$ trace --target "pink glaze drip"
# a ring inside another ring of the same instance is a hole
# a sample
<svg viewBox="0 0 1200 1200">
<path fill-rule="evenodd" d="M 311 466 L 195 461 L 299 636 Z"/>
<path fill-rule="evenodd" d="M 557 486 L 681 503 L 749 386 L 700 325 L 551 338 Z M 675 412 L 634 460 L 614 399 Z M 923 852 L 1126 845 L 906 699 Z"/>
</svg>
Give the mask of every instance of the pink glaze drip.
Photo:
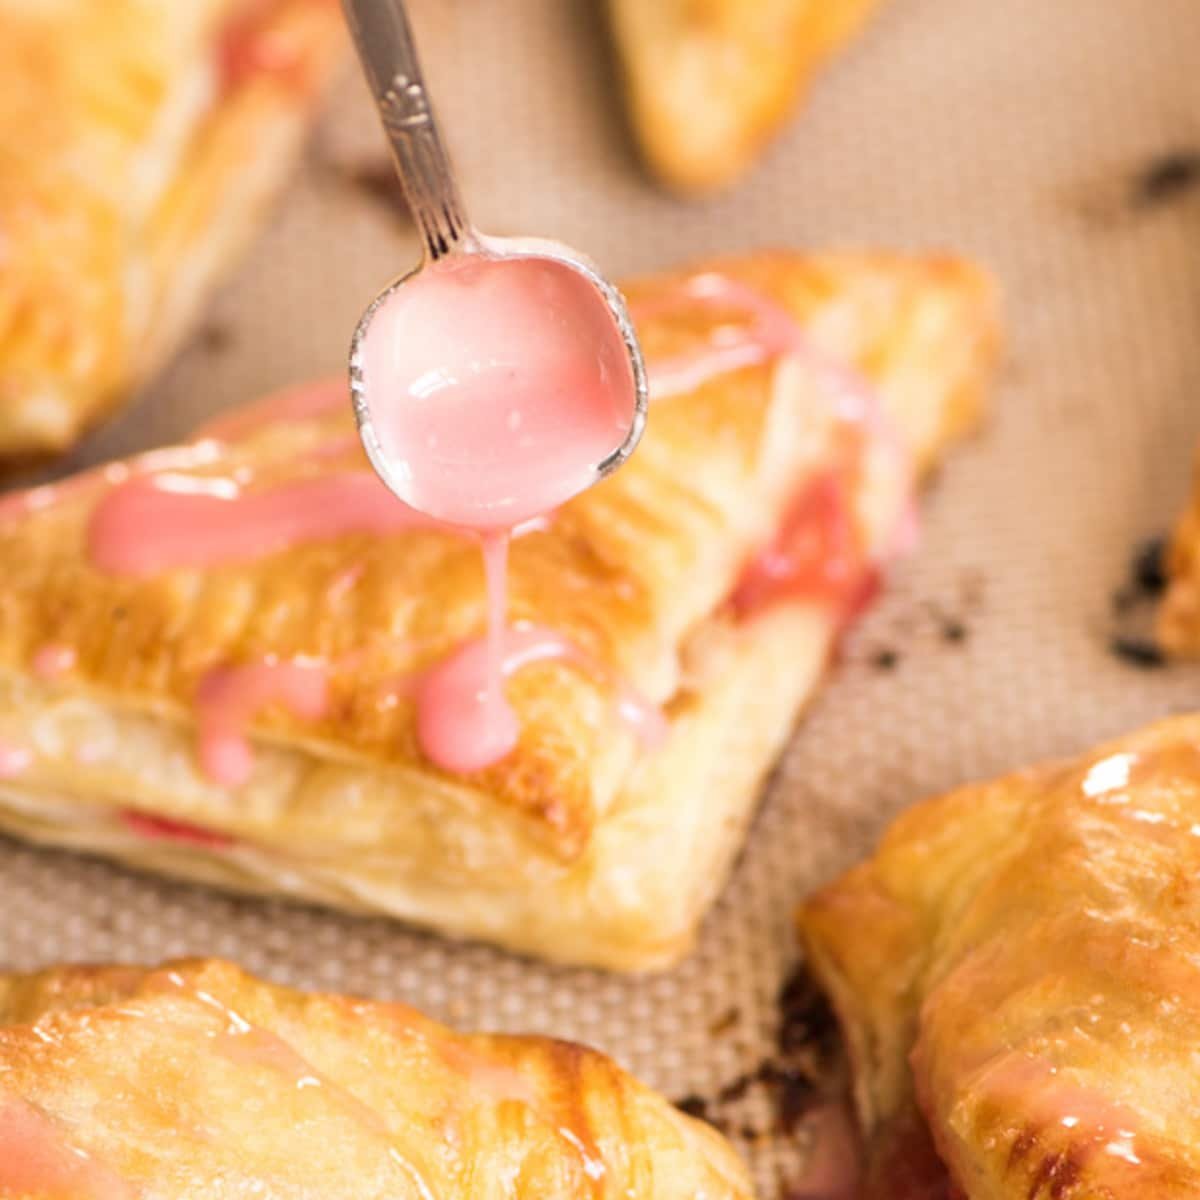
<svg viewBox="0 0 1200 1200">
<path fill-rule="evenodd" d="M 348 414 L 351 410 L 349 393 L 345 377 L 339 376 L 294 386 L 272 394 L 254 403 L 240 406 L 213 419 L 198 430 L 196 435 L 227 443 L 239 441 L 281 423 L 296 423 L 314 420 L 341 410 Z"/>
<path fill-rule="evenodd" d="M 592 484 L 596 467 L 624 442 L 634 417 L 635 387 L 627 351 L 600 291 L 575 269 L 537 257 L 498 259 L 473 254 L 429 269 L 395 291 L 374 315 L 362 349 L 363 384 L 382 451 L 407 489 L 406 499 L 418 509 L 448 523 L 476 529 L 507 528 L 558 506 Z"/>
<path fill-rule="evenodd" d="M 179 568 L 203 569 L 256 560 L 299 544 L 357 533 L 381 535 L 431 526 L 429 519 L 398 502 L 374 474 L 360 470 L 302 480 L 259 491 L 245 491 L 236 480 L 169 473 L 135 477 L 104 496 L 93 513 L 88 533 L 89 556 L 96 567 L 112 574 L 144 577 Z"/>
<path fill-rule="evenodd" d="M 904 453 L 894 428 L 883 412 L 877 392 L 861 374 L 818 348 L 788 310 L 754 288 L 714 271 L 685 280 L 673 292 L 633 306 L 641 320 L 695 304 L 742 313 L 750 318 L 749 324 L 719 327 L 704 347 L 651 365 L 651 397 L 658 399 L 695 389 L 711 379 L 730 371 L 788 356 L 800 357 L 828 383 L 831 402 L 839 419 L 868 426 L 875 435 Z"/>
<path fill-rule="evenodd" d="M 491 754 L 489 743 L 512 749 L 519 735 L 519 722 L 505 696 L 503 687 L 508 636 L 507 621 L 507 579 L 510 536 L 505 532 L 483 534 L 481 541 L 487 598 L 485 676 L 483 680 L 483 717 L 487 732 L 480 749 L 482 753 Z M 501 758 L 507 749 L 495 756 Z M 473 769 L 469 765 L 461 769 Z"/>
<path fill-rule="evenodd" d="M 18 777 L 22 774 L 33 764 L 33 754 L 29 748 L 12 743 L 0 742 L 0 779 L 9 779 Z"/>
<path fill-rule="evenodd" d="M 788 310 L 752 287 L 715 271 L 685 280 L 673 293 L 635 305 L 633 310 L 643 319 L 696 303 L 744 313 L 752 319 L 747 325 L 718 328 L 709 344 L 687 354 L 651 365 L 651 397 L 658 399 L 693 390 L 713 378 L 729 371 L 786 356 L 799 357 L 824 380 L 837 419 L 863 427 L 895 456 L 907 477 L 911 472 L 908 452 L 894 425 L 884 411 L 877 392 L 861 373 L 817 347 Z"/>
<path fill-rule="evenodd" d="M 691 392 L 717 376 L 790 354 L 811 354 L 811 348 L 798 324 L 787 311 L 756 290 L 720 273 L 711 272 L 685 279 L 678 288 L 652 300 L 633 303 L 634 315 L 644 321 L 696 303 L 745 313 L 752 320 L 745 326 L 725 326 L 715 331 L 708 344 L 692 352 L 650 364 L 650 396 L 655 399 Z"/>
<path fill-rule="evenodd" d="M 812 1146 L 803 1177 L 785 1191 L 785 1200 L 855 1200 L 859 1196 L 861 1180 L 860 1150 L 852 1115 L 845 1104 L 828 1104 L 816 1110 L 805 1119 L 804 1126 L 812 1137 Z"/>
<path fill-rule="evenodd" d="M 480 770 L 500 760 L 515 747 L 519 734 L 519 721 L 506 700 L 489 686 L 489 657 L 493 653 L 487 637 L 470 640 L 423 675 L 416 688 L 418 737 L 428 758 L 443 769 L 458 772 Z M 506 679 L 525 667 L 537 662 L 560 661 L 613 681 L 597 663 L 560 633 L 536 626 L 520 625 L 507 629 L 499 675 Z M 625 687 L 618 687 L 617 712 L 647 746 L 655 746 L 665 735 L 665 719 L 660 711 Z M 503 708 L 498 718 L 493 709 L 497 693 Z"/>
<path fill-rule="evenodd" d="M 185 445 L 151 451 L 121 462 L 111 463 L 76 475 L 62 481 L 7 493 L 0 497 L 0 526 L 49 509 L 89 493 L 119 486 L 133 479 L 160 471 L 186 470 L 210 464 L 220 457 L 223 448 L 215 440 L 203 439 Z"/>
<path fill-rule="evenodd" d="M 326 712 L 328 693 L 327 671 L 322 664 L 302 660 L 282 661 L 270 656 L 259 662 L 215 669 L 205 676 L 198 691 L 196 701 L 199 730 L 199 761 L 206 775 L 215 782 L 225 787 L 237 787 L 249 780 L 254 764 L 253 752 L 245 736 L 245 728 L 259 712 L 273 704 L 280 704 L 302 718 L 316 720 Z"/>
<path fill-rule="evenodd" d="M 0 1097 L 0 1197 L 77 1197 L 81 1200 L 131 1200 L 135 1194 L 131 1186 L 110 1168 L 90 1154 L 72 1144 L 67 1133 L 48 1115 L 21 1099 Z"/>
<path fill-rule="evenodd" d="M 429 758 L 450 771 L 474 771 L 500 760 L 516 746 L 520 724 L 504 694 L 503 679 L 526 663 L 547 658 L 580 659 L 560 636 L 544 631 L 505 629 L 508 538 L 515 527 L 529 528 L 595 480 L 596 468 L 624 442 L 634 417 L 635 387 L 627 351 L 600 291 L 575 269 L 540 258 L 496 259 L 478 255 L 430 268 L 391 295 L 373 317 L 360 355 L 363 382 L 381 452 L 412 504 L 442 522 L 480 531 L 487 584 L 487 633 L 430 670 L 417 685 L 418 735 Z M 629 713 L 642 711 L 629 700 Z"/>
<path fill-rule="evenodd" d="M 32 665 L 34 673 L 43 680 L 55 680 L 70 672 L 76 666 L 77 656 L 74 646 L 52 643 L 41 647 L 33 656 Z"/>
<path fill-rule="evenodd" d="M 182 843 L 206 849 L 229 849 L 235 845 L 235 839 L 227 835 L 185 822 L 152 815 L 128 808 L 120 813 L 120 819 L 125 828 L 144 839 Z"/>
</svg>

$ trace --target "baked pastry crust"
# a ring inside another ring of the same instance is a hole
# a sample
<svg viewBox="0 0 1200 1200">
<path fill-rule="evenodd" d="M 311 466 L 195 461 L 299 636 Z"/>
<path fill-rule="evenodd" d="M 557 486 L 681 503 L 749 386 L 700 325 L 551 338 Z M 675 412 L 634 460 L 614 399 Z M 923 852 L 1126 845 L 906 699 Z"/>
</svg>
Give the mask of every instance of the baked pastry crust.
<svg viewBox="0 0 1200 1200">
<path fill-rule="evenodd" d="M 261 982 L 223 961 L 180 962 L 149 970 L 123 966 L 57 968 L 34 976 L 0 975 L 0 1196 L 44 1200 L 66 1195 L 108 1197 L 260 1196 L 455 1197 L 536 1195 L 551 1197 L 742 1198 L 752 1194 L 744 1168 L 729 1145 L 712 1127 L 684 1115 L 594 1050 L 541 1037 L 462 1036 L 404 1006 L 295 991 Z"/>
<path fill-rule="evenodd" d="M 648 431 L 631 463 L 513 544 L 510 563 L 511 619 L 545 625 L 570 639 L 598 669 L 537 662 L 512 677 L 507 691 L 523 725 L 517 750 L 492 768 L 466 776 L 437 771 L 419 750 L 411 695 L 391 683 L 412 678 L 482 629 L 485 599 L 478 551 L 471 542 L 427 530 L 324 538 L 250 560 L 139 578 L 103 572 L 88 559 L 88 529 L 111 483 L 102 477 L 40 496 L 0 522 L 0 741 L 32 756 L 0 783 L 0 828 L 35 841 L 93 851 L 169 874 L 388 914 L 557 959 L 627 969 L 666 965 L 685 953 L 739 846 L 759 783 L 821 675 L 843 621 L 818 597 L 784 599 L 749 619 L 736 619 L 728 604 L 748 557 L 769 541 L 793 494 L 828 461 L 832 382 L 808 355 L 785 354 L 725 371 L 652 402 Z M 995 341 L 992 287 L 977 269 L 949 259 L 857 254 L 811 256 L 771 252 L 630 285 L 654 379 L 682 352 L 720 341 L 746 314 L 687 299 L 689 286 L 718 272 L 792 312 L 816 348 L 864 371 L 920 471 L 975 420 Z M 250 723 L 255 771 L 241 788 L 217 786 L 196 763 L 194 698 L 209 671 L 268 657 L 330 663 L 329 704 L 317 720 L 270 705 Z M 202 442 L 205 462 L 179 472 L 186 476 L 252 476 L 261 488 L 363 467 L 347 403 L 330 414 L 258 424 L 225 443 Z M 614 710 L 614 678 L 664 710 L 669 727 L 663 745 L 646 750 Z M 126 820 L 127 809 L 216 835 L 146 838 Z M 861 480 L 860 511 L 875 509 L 881 531 L 907 501 L 894 491 L 868 494 L 875 477 Z M 35 667 L 49 646 L 70 647 L 74 665 L 49 679 Z"/>
<path fill-rule="evenodd" d="M 1177 524 L 1167 552 L 1165 564 L 1167 586 L 1159 610 L 1157 622 L 1157 640 L 1169 654 L 1184 657 L 1200 657 L 1200 455 L 1198 455 L 1192 494 L 1189 503 Z"/>
<path fill-rule="evenodd" d="M 163 360 L 179 339 L 222 270 L 252 232 L 265 203 L 291 164 L 322 85 L 341 51 L 340 9 L 334 0 L 54 0 L 0 0 L 0 241 L 0 459 L 27 459 L 66 449 Z"/>
<path fill-rule="evenodd" d="M 621 62 L 632 124 L 646 162 L 662 181 L 682 193 L 698 193 L 728 185 L 744 172 L 790 113 L 818 67 L 857 31 L 879 2 L 871 0 L 610 0 L 610 17 Z"/>
<path fill-rule="evenodd" d="M 813 897 L 800 914 L 800 928 L 812 968 L 832 998 L 850 1049 L 858 1114 L 874 1152 L 870 1195 L 893 1200 L 951 1194 L 977 1200 L 1192 1197 L 1200 1190 L 1200 1095 L 1193 1050 L 1200 1021 L 1200 911 L 1195 884 L 1200 857 L 1200 716 L 1167 720 L 1068 762 L 1039 767 L 925 802 L 898 819 L 871 859 Z"/>
</svg>

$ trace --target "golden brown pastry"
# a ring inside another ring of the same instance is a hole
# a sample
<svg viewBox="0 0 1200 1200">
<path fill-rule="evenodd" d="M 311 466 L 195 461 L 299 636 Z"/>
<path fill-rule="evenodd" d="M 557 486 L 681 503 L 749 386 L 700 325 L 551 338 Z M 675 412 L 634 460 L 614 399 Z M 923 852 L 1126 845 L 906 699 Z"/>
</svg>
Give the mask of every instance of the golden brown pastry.
<svg viewBox="0 0 1200 1200">
<path fill-rule="evenodd" d="M 610 14 L 623 72 L 633 128 L 647 163 L 663 182 L 684 193 L 701 192 L 729 184 L 746 169 L 789 114 L 817 68 L 859 29 L 879 0 L 610 0 Z"/>
<path fill-rule="evenodd" d="M 1200 456 L 1198 458 L 1192 497 L 1177 525 L 1166 556 L 1167 588 L 1159 609 L 1157 625 L 1157 640 L 1169 654 L 1190 657 L 1200 656 Z"/>
<path fill-rule="evenodd" d="M 221 270 L 248 237 L 265 202 L 291 163 L 316 97 L 340 49 L 339 6 L 333 0 L 0 0 L 0 394 L 0 459 L 27 459 L 66 448 L 162 360 L 182 334 Z"/>
<path fill-rule="evenodd" d="M 751 1195 L 746 1173 L 730 1146 L 712 1127 L 685 1116 L 596 1051 L 534 1037 L 462 1036 L 402 1005 L 303 993 L 264 983 L 221 961 L 191 961 L 148 970 L 134 967 L 67 967 L 27 976 L 0 975 L 0 1197 L 10 1200 L 131 1200 L 135 1197 L 311 1198 L 558 1197 L 733 1200 Z"/>
<path fill-rule="evenodd" d="M 0 532 L 0 829 L 40 842 L 98 852 L 159 872 L 392 915 L 561 960 L 633 969 L 668 964 L 685 953 L 741 842 L 759 784 L 820 677 L 839 631 L 862 604 L 906 532 L 912 480 L 975 420 L 994 347 L 993 291 L 978 270 L 951 259 L 851 254 L 806 257 L 775 252 L 632 283 L 628 291 L 651 367 L 649 430 L 629 465 L 513 542 L 510 621 L 553 631 L 572 651 L 515 669 L 507 689 L 523 729 L 515 752 L 491 768 L 463 776 L 435 768 L 422 740 L 424 682 L 481 632 L 486 614 L 479 548 L 469 539 L 405 525 L 405 514 L 369 473 L 357 443 L 344 384 L 299 390 L 220 422 L 193 443 L 6 501 Z"/>
<path fill-rule="evenodd" d="M 920 804 L 894 824 L 873 858 L 812 898 L 799 921 L 812 967 L 832 998 L 849 1046 L 859 1118 L 874 1150 L 867 1196 L 899 1200 L 949 1196 L 978 1200 L 1173 1200 L 1200 1195 L 1200 1084 L 1194 1052 L 1200 1020 L 1200 715 L 1164 721 L 1070 762 L 1043 766 Z"/>
</svg>

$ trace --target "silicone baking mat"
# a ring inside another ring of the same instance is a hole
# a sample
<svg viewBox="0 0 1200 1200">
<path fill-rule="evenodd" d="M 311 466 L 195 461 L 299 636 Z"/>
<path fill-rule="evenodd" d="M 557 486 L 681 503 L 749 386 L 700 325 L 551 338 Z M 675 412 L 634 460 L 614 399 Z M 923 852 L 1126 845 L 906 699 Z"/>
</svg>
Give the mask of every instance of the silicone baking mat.
<svg viewBox="0 0 1200 1200">
<path fill-rule="evenodd" d="M 778 1196 L 799 1170 L 798 1138 L 773 1134 L 762 1088 L 738 1080 L 775 1052 L 778 989 L 795 959 L 790 916 L 804 894 L 866 852 L 892 814 L 927 794 L 1042 757 L 1062 754 L 1200 701 L 1200 668 L 1142 669 L 1110 653 L 1111 599 L 1137 541 L 1162 530 L 1181 504 L 1200 425 L 1200 185 L 1200 4 L 1189 0 L 888 0 L 864 37 L 822 77 L 806 110 L 743 185 L 722 198 L 686 206 L 655 191 L 636 167 L 622 120 L 598 0 L 412 0 L 429 70 L 476 221 L 487 231 L 545 233 L 583 247 L 615 275 L 763 243 L 956 248 L 991 265 L 1005 292 L 1010 347 L 987 430 L 951 460 L 927 499 L 923 544 L 850 640 L 838 671 L 813 706 L 772 780 L 746 850 L 691 959 L 671 973 L 634 979 L 543 967 L 477 946 L 458 946 L 396 926 L 157 882 L 96 862 L 0 844 L 0 964 L 19 968 L 73 959 L 153 960 L 190 953 L 227 955 L 276 980 L 403 999 L 463 1026 L 543 1031 L 596 1043 L 671 1096 L 738 1094 L 733 1125 L 766 1197 Z M 311 374 L 340 370 L 357 311 L 389 275 L 415 261 L 416 244 L 388 182 L 375 123 L 354 73 L 348 73 L 289 196 L 186 352 L 131 410 L 76 456 L 88 462 L 176 437 L 214 409 Z"/>
</svg>

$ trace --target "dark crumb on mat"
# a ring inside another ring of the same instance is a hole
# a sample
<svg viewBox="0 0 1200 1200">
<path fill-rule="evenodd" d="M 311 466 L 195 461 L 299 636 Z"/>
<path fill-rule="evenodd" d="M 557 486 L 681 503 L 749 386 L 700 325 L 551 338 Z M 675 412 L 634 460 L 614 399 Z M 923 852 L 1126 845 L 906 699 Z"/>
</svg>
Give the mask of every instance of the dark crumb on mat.
<svg viewBox="0 0 1200 1200">
<path fill-rule="evenodd" d="M 721 1087 L 715 1098 L 717 1104 L 727 1104 L 737 1102 L 745 1097 L 754 1083 L 758 1082 L 762 1069 L 762 1065 L 754 1071 L 743 1072 Z"/>
<path fill-rule="evenodd" d="M 964 612 L 954 612 L 938 601 L 926 601 L 924 606 L 932 623 L 937 636 L 944 643 L 952 645 L 962 644 L 968 639 L 969 631 Z"/>
<path fill-rule="evenodd" d="M 1143 669 L 1154 669 L 1166 665 L 1166 658 L 1161 649 L 1152 641 L 1118 635 L 1114 635 L 1110 641 L 1110 648 L 1113 654 L 1130 664 Z"/>
<path fill-rule="evenodd" d="M 1112 610 L 1118 614 L 1126 614 L 1146 603 L 1155 601 L 1167 587 L 1166 561 L 1167 545 L 1166 538 L 1160 536 L 1145 540 L 1137 546 L 1130 559 L 1126 578 L 1112 594 Z"/>
<path fill-rule="evenodd" d="M 792 971 L 781 986 L 778 997 L 780 1017 L 777 1033 L 777 1047 L 781 1057 L 788 1057 L 814 1049 L 820 1058 L 827 1059 L 833 1054 L 837 1043 L 837 1025 L 831 1007 L 806 968 L 801 965 Z"/>
<path fill-rule="evenodd" d="M 949 643 L 962 643 L 968 638 L 968 629 L 962 621 L 954 618 L 948 618 L 943 621 L 940 632 L 943 640 Z"/>
<path fill-rule="evenodd" d="M 203 350 L 210 353 L 219 354 L 230 348 L 235 343 L 235 336 L 232 328 L 228 325 L 215 322 L 209 322 L 200 331 L 198 340 Z"/>
<path fill-rule="evenodd" d="M 690 1094 L 674 1101 L 675 1106 L 681 1111 L 690 1116 L 703 1120 L 709 1120 L 709 1105 L 707 1100 L 696 1094 Z"/>
<path fill-rule="evenodd" d="M 1160 536 L 1148 540 L 1138 547 L 1131 566 L 1131 578 L 1140 590 L 1148 595 L 1157 596 L 1167 587 L 1166 565 L 1166 539 Z"/>
<path fill-rule="evenodd" d="M 1173 201 L 1200 187 L 1200 150 L 1186 149 L 1177 149 L 1157 157 L 1144 166 L 1134 180 L 1131 192 L 1131 205 L 1139 209 L 1154 208 Z"/>
<path fill-rule="evenodd" d="M 1156 604 L 1167 585 L 1166 566 L 1167 540 L 1162 537 L 1154 537 L 1140 543 L 1130 557 L 1126 578 L 1113 593 L 1111 601 L 1117 627 L 1109 640 L 1110 651 L 1128 664 L 1144 669 L 1158 668 L 1166 664 L 1168 660 L 1153 638 L 1153 617 Z"/>
<path fill-rule="evenodd" d="M 787 977 L 778 994 L 778 1018 L 775 1051 L 752 1068 L 732 1077 L 710 1097 L 691 1094 L 675 1102 L 678 1108 L 725 1131 L 733 1131 L 747 1140 L 759 1140 L 773 1135 L 791 1135 L 810 1111 L 842 1086 L 843 1073 L 835 1018 L 825 999 L 806 970 L 800 966 Z M 772 1118 L 766 1130 L 749 1123 L 746 1118 L 755 1115 L 739 1105 L 767 1101 Z"/>
<path fill-rule="evenodd" d="M 870 665 L 878 671 L 889 672 L 896 668 L 900 660 L 899 654 L 892 648 L 881 648 L 873 653 L 870 658 Z"/>
<path fill-rule="evenodd" d="M 740 1011 L 736 1006 L 732 1006 L 719 1015 L 709 1026 L 709 1034 L 715 1037 L 728 1033 L 736 1026 L 740 1018 Z"/>
</svg>

